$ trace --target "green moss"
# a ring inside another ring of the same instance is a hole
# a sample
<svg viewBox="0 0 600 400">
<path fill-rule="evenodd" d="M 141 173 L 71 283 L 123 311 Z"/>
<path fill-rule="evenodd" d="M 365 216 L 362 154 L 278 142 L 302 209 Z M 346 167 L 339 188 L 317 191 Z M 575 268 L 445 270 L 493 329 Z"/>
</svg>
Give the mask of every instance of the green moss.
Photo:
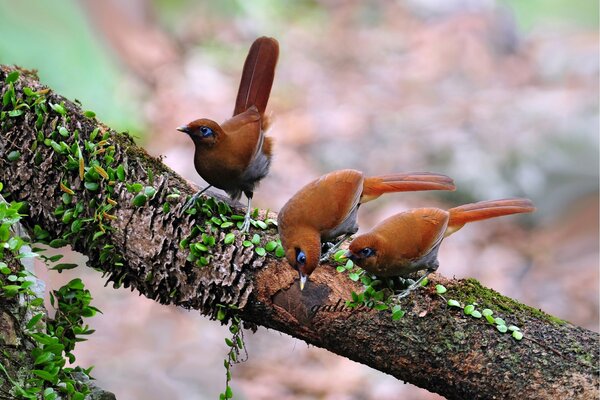
<svg viewBox="0 0 600 400">
<path fill-rule="evenodd" d="M 483 286 L 475 279 L 469 278 L 462 281 L 459 285 L 452 288 L 452 293 L 455 298 L 459 299 L 462 303 L 467 304 L 477 303 L 480 308 L 489 308 L 495 311 L 503 312 L 509 315 L 518 316 L 519 313 L 524 313 L 531 317 L 550 322 L 559 325 L 565 325 L 567 322 L 559 318 L 550 315 L 542 311 L 518 302 L 508 297 L 504 296 L 493 290 Z"/>
</svg>

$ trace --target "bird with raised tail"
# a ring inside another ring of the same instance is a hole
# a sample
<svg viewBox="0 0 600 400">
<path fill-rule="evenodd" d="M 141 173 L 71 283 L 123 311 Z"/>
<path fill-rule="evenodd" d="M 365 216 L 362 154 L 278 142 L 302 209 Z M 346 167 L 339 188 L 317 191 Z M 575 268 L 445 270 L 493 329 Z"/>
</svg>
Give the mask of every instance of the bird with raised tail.
<svg viewBox="0 0 600 400">
<path fill-rule="evenodd" d="M 198 119 L 176 129 L 189 135 L 195 146 L 194 165 L 197 172 L 209 185 L 194 195 L 186 204 L 184 209 L 192 205 L 201 194 L 211 187 L 225 190 L 233 200 L 238 200 L 243 192 L 248 200 L 242 232 L 247 231 L 250 226 L 251 202 L 256 185 L 268 174 L 272 155 L 272 140 L 264 134 L 270 124 L 265 113 L 272 86 L 279 53 L 279 46 L 276 39 L 261 36 L 252 44 L 245 62 L 232 118 L 220 124 L 209 119 Z"/>
<path fill-rule="evenodd" d="M 303 186 L 283 207 L 278 216 L 278 230 L 287 260 L 294 269 L 298 271 L 300 279 L 300 288 L 304 288 L 307 278 L 316 269 L 320 262 L 335 250 L 347 236 L 354 234 L 358 230 L 357 211 L 361 204 L 375 199 L 385 193 L 430 190 L 454 190 L 455 186 L 451 178 L 444 175 L 428 173 L 402 173 L 370 177 L 365 177 L 362 172 L 350 169 L 333 171 Z M 321 244 L 343 237 L 336 245 L 327 252 L 326 257 L 321 258 Z"/>
<path fill-rule="evenodd" d="M 410 274 L 424 269 L 425 273 L 405 290 L 397 294 L 397 298 L 404 297 L 420 285 L 427 275 L 439 267 L 437 256 L 439 248 L 444 238 L 459 230 L 467 223 L 518 213 L 529 213 L 535 211 L 533 203 L 527 199 L 515 198 L 480 202 L 459 206 L 446 211 L 438 208 L 424 208 L 414 209 L 391 216 L 378 224 L 369 232 L 355 237 L 351 242 L 348 250 L 344 255 L 365 271 L 380 277 L 405 277 Z"/>
</svg>

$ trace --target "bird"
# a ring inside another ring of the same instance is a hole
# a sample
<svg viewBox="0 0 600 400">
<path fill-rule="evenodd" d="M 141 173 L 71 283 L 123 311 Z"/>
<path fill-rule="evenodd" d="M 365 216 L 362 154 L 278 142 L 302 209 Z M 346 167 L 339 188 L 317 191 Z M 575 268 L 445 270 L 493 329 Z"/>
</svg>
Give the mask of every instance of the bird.
<svg viewBox="0 0 600 400">
<path fill-rule="evenodd" d="M 357 212 L 360 205 L 377 198 L 385 193 L 426 190 L 454 190 L 455 186 L 452 179 L 444 175 L 422 172 L 404 173 L 367 177 L 362 172 L 352 169 L 332 171 L 307 184 L 291 197 L 279 212 L 277 221 L 279 235 L 286 258 L 292 267 L 299 272 L 301 290 L 303 290 L 308 277 L 315 269 L 320 261 L 324 261 L 349 236 L 358 231 Z M 321 258 L 321 244 L 342 237 L 337 244 L 330 248 L 325 257 Z"/>
<path fill-rule="evenodd" d="M 445 210 L 437 208 L 418 208 L 396 214 L 380 222 L 368 232 L 357 236 L 350 242 L 348 250 L 342 257 L 351 259 L 355 264 L 364 270 L 379 277 L 405 277 L 412 273 L 424 270 L 424 274 L 406 289 L 397 294 L 397 298 L 405 297 L 413 290 L 432 272 L 436 271 L 439 266 L 437 255 L 443 239 L 461 229 L 467 223 L 513 214 L 534 212 L 535 208 L 531 200 L 522 198 L 509 198 L 511 199 L 491 200 L 468 204 Z"/>
<path fill-rule="evenodd" d="M 272 139 L 264 135 L 270 124 L 270 119 L 265 113 L 273 82 L 279 54 L 279 44 L 275 38 L 261 37 L 254 41 L 246 58 L 232 117 L 220 124 L 212 120 L 204 118 L 195 120 L 176 129 L 189 135 L 195 145 L 194 165 L 197 172 L 209 185 L 195 194 L 184 206 L 184 210 L 191 206 L 201 194 L 211 187 L 222 189 L 235 201 L 239 200 L 243 192 L 247 199 L 247 210 L 241 232 L 249 231 L 251 219 L 250 215 L 252 198 L 257 184 L 268 174 L 272 156 Z"/>
</svg>

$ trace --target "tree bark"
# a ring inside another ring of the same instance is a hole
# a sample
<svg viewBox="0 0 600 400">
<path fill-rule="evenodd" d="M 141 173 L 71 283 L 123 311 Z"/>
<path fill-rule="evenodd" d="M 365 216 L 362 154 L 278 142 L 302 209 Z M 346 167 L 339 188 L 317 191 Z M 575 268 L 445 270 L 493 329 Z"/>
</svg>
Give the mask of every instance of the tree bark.
<svg viewBox="0 0 600 400">
<path fill-rule="evenodd" d="M 277 238 L 276 228 L 256 229 L 245 239 L 234 227 L 220 227 L 209 219 L 220 216 L 216 208 L 193 215 L 180 212 L 186 196 L 194 189 L 170 169 L 138 147 L 127 134 L 117 133 L 83 112 L 80 107 L 41 85 L 34 74 L 20 69 L 20 77 L 13 83 L 6 82 L 14 67 L 1 66 L 0 71 L 0 99 L 14 88 L 14 101 L 4 102 L 0 119 L 0 181 L 4 183 L 4 194 L 14 200 L 28 202 L 29 209 L 23 225 L 32 233 L 36 224 L 56 238 L 89 257 L 88 266 L 104 271 L 114 286 L 123 285 L 163 304 L 175 304 L 215 318 L 223 305 L 236 306 L 244 322 L 278 330 L 452 399 L 490 399 L 494 398 L 551 399 L 597 398 L 599 385 L 598 334 L 553 317 L 483 287 L 473 280 L 449 280 L 436 273 L 430 280 L 448 287 L 446 297 L 492 309 L 509 324 L 518 325 L 524 334 L 523 341 L 516 341 L 508 334 L 502 334 L 484 319 L 475 319 L 465 315 L 460 309 L 449 307 L 430 284 L 403 300 L 404 318 L 393 322 L 388 311 L 343 308 L 352 291 L 361 292 L 361 285 L 325 265 L 314 274 L 303 292 L 299 291 L 296 272 L 283 260 L 267 252 L 263 257 L 247 242 L 255 232 L 260 235 L 260 247 Z M 201 237 L 191 238 L 194 227 L 200 227 L 215 238 L 215 244 L 205 246 L 209 264 L 203 267 L 190 260 L 189 242 L 199 242 Z M 135 182 L 150 187 L 144 202 L 132 187 Z M 59 210 L 76 209 L 79 202 L 83 205 L 78 217 L 66 218 Z M 82 182 L 79 169 L 79 153 L 83 163 L 85 176 Z M 233 244 L 225 244 L 228 232 L 236 234 Z M 232 205 L 235 214 L 244 214 L 237 205 Z M 96 138 L 89 138 L 98 127 Z"/>
</svg>

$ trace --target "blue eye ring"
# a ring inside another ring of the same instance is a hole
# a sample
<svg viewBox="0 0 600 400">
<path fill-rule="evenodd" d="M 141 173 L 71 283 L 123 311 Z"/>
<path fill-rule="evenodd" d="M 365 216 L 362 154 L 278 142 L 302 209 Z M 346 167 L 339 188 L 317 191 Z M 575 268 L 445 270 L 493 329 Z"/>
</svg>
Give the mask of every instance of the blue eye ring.
<svg viewBox="0 0 600 400">
<path fill-rule="evenodd" d="M 210 128 L 206 126 L 201 126 L 199 130 L 202 135 L 202 137 L 207 137 L 214 136 L 214 131 Z"/>
<path fill-rule="evenodd" d="M 306 262 L 306 256 L 304 252 L 300 250 L 297 254 L 296 260 L 299 264 L 304 265 Z"/>
<path fill-rule="evenodd" d="M 368 247 L 364 248 L 360 251 L 361 256 L 366 257 L 364 258 L 370 257 L 374 255 L 374 250 Z"/>
</svg>

